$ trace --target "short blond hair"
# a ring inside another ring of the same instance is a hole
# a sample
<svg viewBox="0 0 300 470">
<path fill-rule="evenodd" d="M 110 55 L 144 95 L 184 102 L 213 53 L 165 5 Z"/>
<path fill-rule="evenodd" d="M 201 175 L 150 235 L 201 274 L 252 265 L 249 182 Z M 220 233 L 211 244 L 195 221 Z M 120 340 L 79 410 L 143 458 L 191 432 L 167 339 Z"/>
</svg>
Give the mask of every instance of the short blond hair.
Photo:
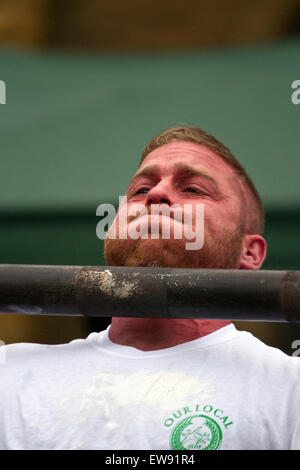
<svg viewBox="0 0 300 470">
<path fill-rule="evenodd" d="M 234 156 L 229 149 L 212 135 L 195 126 L 182 126 L 178 127 L 171 127 L 164 130 L 158 135 L 151 139 L 145 147 L 141 155 L 140 165 L 147 155 L 160 146 L 176 141 L 188 141 L 203 145 L 212 150 L 234 169 L 238 178 L 247 189 L 251 199 L 250 209 L 250 213 L 244 222 L 242 229 L 244 233 L 253 234 L 263 234 L 265 219 L 265 213 L 262 201 L 257 191 L 253 182 L 248 175 L 243 167 Z"/>
</svg>

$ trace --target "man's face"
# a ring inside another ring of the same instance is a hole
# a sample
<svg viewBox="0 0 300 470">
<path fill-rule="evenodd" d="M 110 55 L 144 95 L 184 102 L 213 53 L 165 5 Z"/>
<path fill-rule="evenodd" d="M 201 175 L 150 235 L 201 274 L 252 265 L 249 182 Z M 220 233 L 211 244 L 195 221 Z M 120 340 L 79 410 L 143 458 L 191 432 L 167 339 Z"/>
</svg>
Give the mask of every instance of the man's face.
<svg viewBox="0 0 300 470">
<path fill-rule="evenodd" d="M 127 230 L 134 225 L 149 229 L 149 238 L 132 239 L 110 238 L 110 231 L 105 241 L 105 258 L 108 266 L 153 266 L 187 268 L 239 269 L 243 236 L 240 230 L 241 212 L 241 201 L 238 195 L 238 183 L 233 169 L 215 153 L 205 146 L 186 141 L 176 141 L 160 147 L 149 153 L 131 180 L 126 193 L 128 210 L 136 204 L 142 205 L 149 213 L 153 204 L 182 207 L 182 214 L 186 205 L 192 208 L 193 218 L 187 223 L 194 232 L 197 227 L 197 206 L 204 204 L 204 243 L 202 249 L 192 250 L 186 249 L 188 240 L 184 237 L 184 217 L 181 221 L 169 218 L 171 238 L 165 240 L 161 235 L 161 226 L 164 222 L 164 217 L 159 216 L 159 239 L 154 239 L 150 237 L 150 226 L 155 216 L 146 215 L 138 218 L 139 213 L 124 220 L 120 215 L 122 211 L 121 205 L 116 216 L 115 225 L 117 232 Z M 177 231 L 181 228 L 182 238 L 174 238 L 175 226 Z"/>
</svg>

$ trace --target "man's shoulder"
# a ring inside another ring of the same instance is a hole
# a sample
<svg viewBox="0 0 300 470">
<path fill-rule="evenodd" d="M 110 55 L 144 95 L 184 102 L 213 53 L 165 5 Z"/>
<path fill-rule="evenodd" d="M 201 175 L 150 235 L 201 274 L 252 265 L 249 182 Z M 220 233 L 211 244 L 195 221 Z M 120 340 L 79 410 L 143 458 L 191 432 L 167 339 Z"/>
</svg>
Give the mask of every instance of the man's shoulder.
<svg viewBox="0 0 300 470">
<path fill-rule="evenodd" d="M 300 376 L 300 357 L 291 356 L 278 347 L 267 344 L 261 339 L 249 332 L 245 331 L 239 331 L 239 341 L 237 341 L 233 350 L 237 360 L 237 364 L 240 363 L 241 365 L 256 368 L 257 372 L 261 371 L 263 374 L 280 375 L 281 377 L 294 376 L 299 382 Z"/>
<path fill-rule="evenodd" d="M 0 350 L 2 361 L 1 360 L 2 365 L 6 365 L 11 369 L 17 367 L 24 367 L 24 365 L 33 365 L 42 364 L 48 361 L 59 363 L 62 360 L 66 360 L 68 356 L 70 357 L 86 348 L 89 343 L 88 338 L 83 339 L 79 338 L 66 343 L 56 344 L 47 344 L 24 342 L 14 343 L 1 346 Z"/>
</svg>

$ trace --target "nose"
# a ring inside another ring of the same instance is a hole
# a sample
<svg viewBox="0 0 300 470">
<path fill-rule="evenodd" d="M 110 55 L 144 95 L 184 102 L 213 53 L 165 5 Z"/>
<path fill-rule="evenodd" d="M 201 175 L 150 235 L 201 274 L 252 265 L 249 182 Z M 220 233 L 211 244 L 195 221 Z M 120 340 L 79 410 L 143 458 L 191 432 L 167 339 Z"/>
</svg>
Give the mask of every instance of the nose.
<svg viewBox="0 0 300 470">
<path fill-rule="evenodd" d="M 167 204 L 171 206 L 173 202 L 171 196 L 170 184 L 165 181 L 161 181 L 151 188 L 147 194 L 146 203 L 146 205 L 157 204 L 163 204 L 163 203 Z"/>
</svg>

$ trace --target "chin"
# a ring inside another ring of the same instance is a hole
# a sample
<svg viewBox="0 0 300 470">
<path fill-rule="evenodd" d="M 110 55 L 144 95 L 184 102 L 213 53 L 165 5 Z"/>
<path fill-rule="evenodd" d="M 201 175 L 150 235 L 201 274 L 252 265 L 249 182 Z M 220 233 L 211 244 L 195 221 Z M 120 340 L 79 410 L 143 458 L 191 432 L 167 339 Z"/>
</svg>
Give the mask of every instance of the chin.
<svg viewBox="0 0 300 470">
<path fill-rule="evenodd" d="M 154 240 L 147 240 L 130 241 L 126 240 L 107 240 L 105 244 L 105 258 L 107 266 L 126 266 L 149 267 L 157 267 L 192 268 L 199 267 L 198 253 L 194 251 L 187 251 L 185 248 L 185 242 L 178 243 L 178 240 L 166 240 L 162 239 Z"/>
<path fill-rule="evenodd" d="M 192 269 L 237 269 L 239 265 L 239 259 L 241 251 L 240 240 L 229 240 L 226 244 L 226 238 L 217 243 L 213 240 L 206 238 L 206 242 L 201 250 L 186 250 L 185 245 L 187 240 L 147 239 L 140 239 L 136 240 L 128 239 L 111 239 L 107 238 L 105 241 L 104 250 L 105 259 L 108 266 L 126 266 L 149 267 L 168 267 Z"/>
<path fill-rule="evenodd" d="M 156 239 L 158 240 L 148 239 L 131 240 L 111 239 L 105 239 L 104 254 L 107 266 L 128 266 L 151 267 L 174 267 L 178 266 L 178 253 L 179 251 L 178 242 L 176 239 L 176 249 L 174 249 L 174 242 L 170 244 L 170 240 Z"/>
</svg>

